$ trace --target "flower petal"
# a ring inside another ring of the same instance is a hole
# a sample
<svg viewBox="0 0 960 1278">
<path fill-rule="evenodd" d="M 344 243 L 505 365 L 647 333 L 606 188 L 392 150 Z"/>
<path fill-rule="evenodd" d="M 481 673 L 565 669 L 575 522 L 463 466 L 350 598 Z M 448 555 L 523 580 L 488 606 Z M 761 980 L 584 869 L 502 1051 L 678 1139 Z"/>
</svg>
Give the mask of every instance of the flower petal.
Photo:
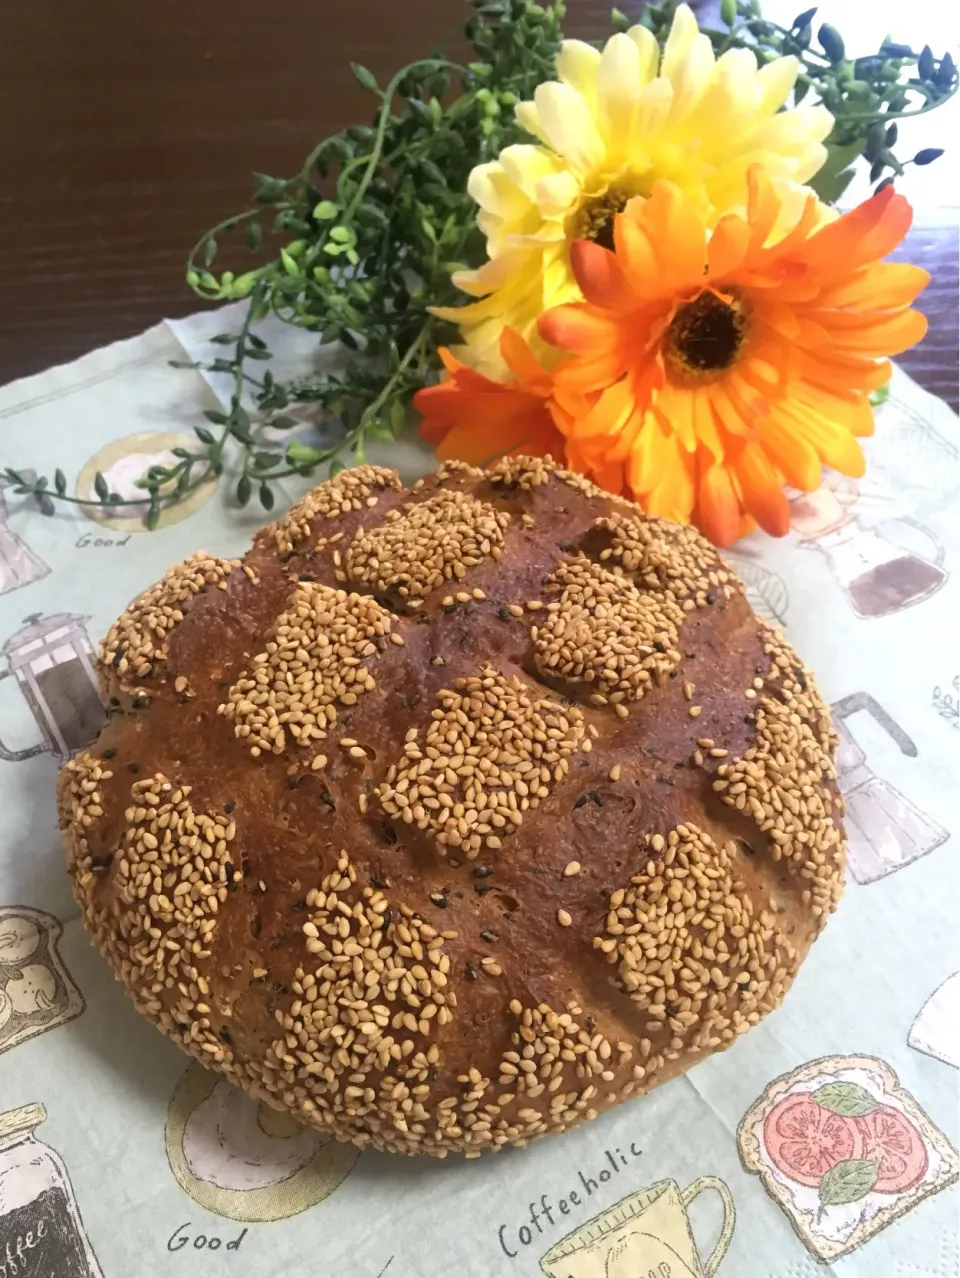
<svg viewBox="0 0 960 1278">
<path fill-rule="evenodd" d="M 601 58 L 600 51 L 591 45 L 576 39 L 563 40 L 556 62 L 556 67 L 558 79 L 581 95 L 592 109 L 596 102 L 597 73 Z"/>
<path fill-rule="evenodd" d="M 548 82 L 539 85 L 534 94 L 534 101 L 542 132 L 549 145 L 581 173 L 586 173 L 602 162 L 605 152 L 604 144 L 592 115 L 585 101 L 574 89 L 558 82 Z"/>
<path fill-rule="evenodd" d="M 741 516 L 740 501 L 732 474 L 725 465 L 713 465 L 708 468 L 701 479 L 697 495 L 696 523 L 707 538 L 717 546 L 723 548 L 732 544 L 738 538 Z"/>
</svg>

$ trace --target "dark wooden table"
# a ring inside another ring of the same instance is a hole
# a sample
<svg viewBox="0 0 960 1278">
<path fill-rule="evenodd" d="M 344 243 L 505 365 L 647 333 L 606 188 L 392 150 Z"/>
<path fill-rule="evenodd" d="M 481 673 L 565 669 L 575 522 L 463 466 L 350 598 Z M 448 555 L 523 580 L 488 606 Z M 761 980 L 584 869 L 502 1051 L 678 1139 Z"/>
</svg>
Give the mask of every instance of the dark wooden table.
<svg viewBox="0 0 960 1278">
<path fill-rule="evenodd" d="M 85 351 L 199 307 L 183 280 L 185 253 L 203 230 L 249 202 L 251 169 L 280 175 L 295 172 L 309 149 L 327 131 L 367 118 L 370 104 L 347 70 L 352 59 L 385 74 L 433 46 L 465 16 L 466 5 L 454 0 L 354 0 L 338 6 L 291 0 L 274 9 L 252 0 L 222 5 L 206 0 L 163 0 L 163 4 L 38 0 L 6 7 L 0 60 L 0 383 L 76 357 Z M 935 278 L 922 303 L 931 319 L 931 334 L 901 362 L 928 388 L 957 405 L 957 225 L 955 212 L 926 217 L 922 210 L 901 255 L 928 267 Z M 570 0 L 568 33 L 593 36 L 607 29 L 609 0 Z"/>
</svg>

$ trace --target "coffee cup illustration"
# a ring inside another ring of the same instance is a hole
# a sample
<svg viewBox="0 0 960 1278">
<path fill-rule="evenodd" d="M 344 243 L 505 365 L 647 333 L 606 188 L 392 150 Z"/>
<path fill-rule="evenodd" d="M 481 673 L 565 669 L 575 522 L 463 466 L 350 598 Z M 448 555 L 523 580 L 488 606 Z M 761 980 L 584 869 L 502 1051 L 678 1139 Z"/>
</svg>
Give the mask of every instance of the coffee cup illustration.
<svg viewBox="0 0 960 1278">
<path fill-rule="evenodd" d="M 624 1198 L 562 1239 L 541 1260 L 541 1269 L 548 1278 L 712 1278 L 725 1255 L 734 1230 L 736 1215 L 733 1198 L 725 1181 L 713 1176 L 702 1176 L 683 1189 L 673 1180 L 665 1179 Z M 704 1190 L 714 1190 L 723 1201 L 724 1219 L 720 1235 L 706 1259 L 702 1259 L 687 1212 L 689 1204 Z"/>
</svg>

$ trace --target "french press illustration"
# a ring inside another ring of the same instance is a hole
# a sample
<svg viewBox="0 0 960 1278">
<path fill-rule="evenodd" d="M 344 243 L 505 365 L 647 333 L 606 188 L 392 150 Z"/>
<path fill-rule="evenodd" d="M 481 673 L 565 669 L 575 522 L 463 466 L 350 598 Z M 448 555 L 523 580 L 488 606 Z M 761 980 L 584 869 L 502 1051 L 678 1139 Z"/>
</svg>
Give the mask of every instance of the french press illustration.
<svg viewBox="0 0 960 1278">
<path fill-rule="evenodd" d="M 0 739 L 0 761 L 19 762 L 49 751 L 61 763 L 76 755 L 95 739 L 104 720 L 94 666 L 94 652 L 82 616 L 61 613 L 45 617 L 38 613 L 27 617 L 23 628 L 10 637 L 0 649 L 0 682 L 12 677 L 23 696 L 40 731 L 42 742 L 19 748 L 12 747 Z M 0 724 L 8 723 L 8 714 L 0 709 Z"/>
<path fill-rule="evenodd" d="M 840 787 L 846 803 L 845 823 L 848 840 L 848 863 L 854 879 L 861 884 L 870 883 L 900 869 L 944 843 L 950 833 L 917 807 L 887 781 L 876 776 L 867 763 L 867 757 L 850 730 L 848 720 L 859 711 L 867 712 L 891 737 L 906 757 L 915 758 L 918 753 L 915 742 L 867 692 L 857 692 L 832 705 L 834 724 L 840 738 L 837 759 Z"/>
</svg>

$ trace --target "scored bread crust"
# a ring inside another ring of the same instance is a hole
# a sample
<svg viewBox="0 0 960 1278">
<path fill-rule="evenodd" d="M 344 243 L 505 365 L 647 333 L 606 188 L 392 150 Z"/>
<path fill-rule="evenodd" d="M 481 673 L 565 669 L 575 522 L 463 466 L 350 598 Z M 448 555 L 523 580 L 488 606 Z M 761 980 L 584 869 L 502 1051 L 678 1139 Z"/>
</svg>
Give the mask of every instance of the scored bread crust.
<svg viewBox="0 0 960 1278">
<path fill-rule="evenodd" d="M 453 463 L 404 490 L 394 472 L 366 465 L 315 488 L 283 520 L 262 530 L 242 562 L 197 553 L 134 602 L 105 638 L 99 667 L 108 720 L 96 745 L 62 769 L 58 800 L 70 872 L 87 927 L 139 1009 L 187 1052 L 268 1103 L 355 1143 L 406 1153 L 480 1152 L 562 1129 L 672 1077 L 732 1041 L 779 1003 L 843 889 L 844 849 L 831 720 L 811 678 L 781 637 L 753 614 L 738 578 L 694 529 L 660 520 L 541 459 L 511 458 L 484 472 Z"/>
</svg>

